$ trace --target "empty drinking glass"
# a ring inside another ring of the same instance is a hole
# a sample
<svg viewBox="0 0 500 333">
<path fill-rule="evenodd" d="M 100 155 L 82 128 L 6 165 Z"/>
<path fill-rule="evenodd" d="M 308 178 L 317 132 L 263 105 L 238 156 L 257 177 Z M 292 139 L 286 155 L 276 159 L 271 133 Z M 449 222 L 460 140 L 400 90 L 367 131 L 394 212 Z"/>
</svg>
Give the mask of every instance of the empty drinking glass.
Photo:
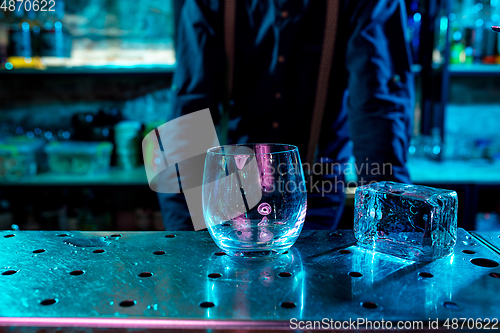
<svg viewBox="0 0 500 333">
<path fill-rule="evenodd" d="M 227 254 L 235 256 L 257 257 L 283 253 L 294 244 L 300 233 L 305 219 L 307 203 L 305 180 L 298 150 L 295 146 L 283 144 L 248 144 L 244 145 L 228 145 L 209 149 L 206 156 L 203 184 L 203 209 L 206 225 L 215 243 Z"/>
</svg>

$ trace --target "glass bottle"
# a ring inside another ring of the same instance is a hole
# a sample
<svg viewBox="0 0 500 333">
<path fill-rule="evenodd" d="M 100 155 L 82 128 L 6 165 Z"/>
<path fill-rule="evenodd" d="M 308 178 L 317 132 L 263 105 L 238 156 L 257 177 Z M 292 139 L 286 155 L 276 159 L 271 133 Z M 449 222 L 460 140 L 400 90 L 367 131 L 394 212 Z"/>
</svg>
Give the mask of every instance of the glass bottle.
<svg viewBox="0 0 500 333">
<path fill-rule="evenodd" d="M 40 35 L 40 52 L 41 56 L 62 58 L 71 56 L 72 41 L 72 37 L 63 24 L 64 10 L 64 1 L 60 0 L 56 2 L 55 11 L 45 16 Z"/>
<path fill-rule="evenodd" d="M 433 159 L 438 160 L 442 159 L 441 158 L 442 151 L 443 146 L 442 137 L 440 128 L 433 128 L 432 131 L 432 149 Z"/>
<path fill-rule="evenodd" d="M 9 30 L 8 37 L 8 44 L 7 53 L 8 57 L 14 57 L 14 56 L 27 58 L 32 57 L 31 33 L 30 24 L 26 20 L 24 9 L 22 6 L 18 6 L 13 13 L 12 23 Z"/>
</svg>

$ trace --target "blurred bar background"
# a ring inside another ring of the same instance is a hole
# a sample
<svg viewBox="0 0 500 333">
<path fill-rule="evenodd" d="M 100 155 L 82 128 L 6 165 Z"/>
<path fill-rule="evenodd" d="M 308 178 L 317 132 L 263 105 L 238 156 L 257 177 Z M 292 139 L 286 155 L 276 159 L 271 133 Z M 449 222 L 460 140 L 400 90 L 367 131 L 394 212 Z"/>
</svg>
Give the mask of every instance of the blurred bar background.
<svg viewBox="0 0 500 333">
<path fill-rule="evenodd" d="M 140 143 L 144 135 L 165 121 L 170 113 L 170 86 L 175 63 L 175 29 L 182 0 L 57 0 L 51 12 L 36 11 L 25 2 L 13 11 L 0 10 L 0 229 L 8 229 L 17 224 L 22 229 L 74 230 L 163 230 L 163 225 L 155 193 L 149 189 L 143 167 Z M 409 149 L 409 165 L 413 183 L 457 190 L 460 200 L 459 225 L 469 230 L 500 230 L 500 34 L 491 33 L 491 26 L 500 24 L 500 0 L 407 0 L 408 34 L 413 53 L 417 93 L 412 144 Z M 349 196 L 341 228 L 352 228 L 352 196 Z"/>
</svg>

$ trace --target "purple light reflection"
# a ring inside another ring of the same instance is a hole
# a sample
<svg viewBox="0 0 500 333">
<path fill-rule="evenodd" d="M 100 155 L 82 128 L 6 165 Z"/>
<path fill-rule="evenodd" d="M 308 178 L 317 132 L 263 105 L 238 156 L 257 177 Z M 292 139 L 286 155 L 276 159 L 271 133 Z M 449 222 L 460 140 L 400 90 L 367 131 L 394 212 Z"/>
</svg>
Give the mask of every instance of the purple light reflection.
<svg viewBox="0 0 500 333">
<path fill-rule="evenodd" d="M 103 328 L 143 328 L 148 329 L 187 328 L 205 328 L 209 327 L 213 328 L 240 329 L 242 327 L 275 328 L 289 328 L 289 321 L 268 321 L 262 322 L 246 320 L 236 320 L 232 321 L 224 320 L 198 320 L 150 319 L 141 319 L 133 318 L 129 319 L 103 318 L 55 318 L 51 317 L 43 318 L 19 317 L 6 318 L 0 318 L 0 327 L 80 327 Z"/>
<path fill-rule="evenodd" d="M 255 151 L 256 155 L 257 163 L 261 172 L 260 176 L 261 180 L 261 185 L 264 192 L 270 192 L 274 191 L 274 177 L 272 163 L 271 146 L 263 144 L 255 145 Z"/>
</svg>

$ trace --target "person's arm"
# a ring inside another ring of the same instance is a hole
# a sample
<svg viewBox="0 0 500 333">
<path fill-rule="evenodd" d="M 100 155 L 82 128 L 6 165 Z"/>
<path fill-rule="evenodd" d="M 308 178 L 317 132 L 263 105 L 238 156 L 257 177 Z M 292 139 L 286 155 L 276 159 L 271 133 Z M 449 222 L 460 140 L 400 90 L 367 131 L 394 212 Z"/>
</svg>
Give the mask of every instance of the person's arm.
<svg viewBox="0 0 500 333">
<path fill-rule="evenodd" d="M 218 1 L 195 0 L 186 0 L 181 13 L 178 29 L 176 56 L 177 62 L 172 85 L 173 97 L 173 119 L 177 117 L 207 108 L 210 109 L 214 123 L 217 124 L 219 119 L 219 104 L 223 101 L 226 64 L 226 58 L 224 48 L 222 19 L 223 11 Z"/>
<path fill-rule="evenodd" d="M 405 36 L 406 14 L 404 0 L 367 0 L 358 2 L 361 9 L 352 20 L 353 31 L 347 45 L 346 66 L 349 73 L 349 98 L 348 102 L 350 134 L 353 142 L 353 151 L 359 173 L 359 183 L 364 182 L 388 180 L 409 183 L 410 179 L 406 165 L 407 151 L 411 134 L 414 100 L 414 89 L 413 76 L 410 69 L 411 55 Z"/>
</svg>

